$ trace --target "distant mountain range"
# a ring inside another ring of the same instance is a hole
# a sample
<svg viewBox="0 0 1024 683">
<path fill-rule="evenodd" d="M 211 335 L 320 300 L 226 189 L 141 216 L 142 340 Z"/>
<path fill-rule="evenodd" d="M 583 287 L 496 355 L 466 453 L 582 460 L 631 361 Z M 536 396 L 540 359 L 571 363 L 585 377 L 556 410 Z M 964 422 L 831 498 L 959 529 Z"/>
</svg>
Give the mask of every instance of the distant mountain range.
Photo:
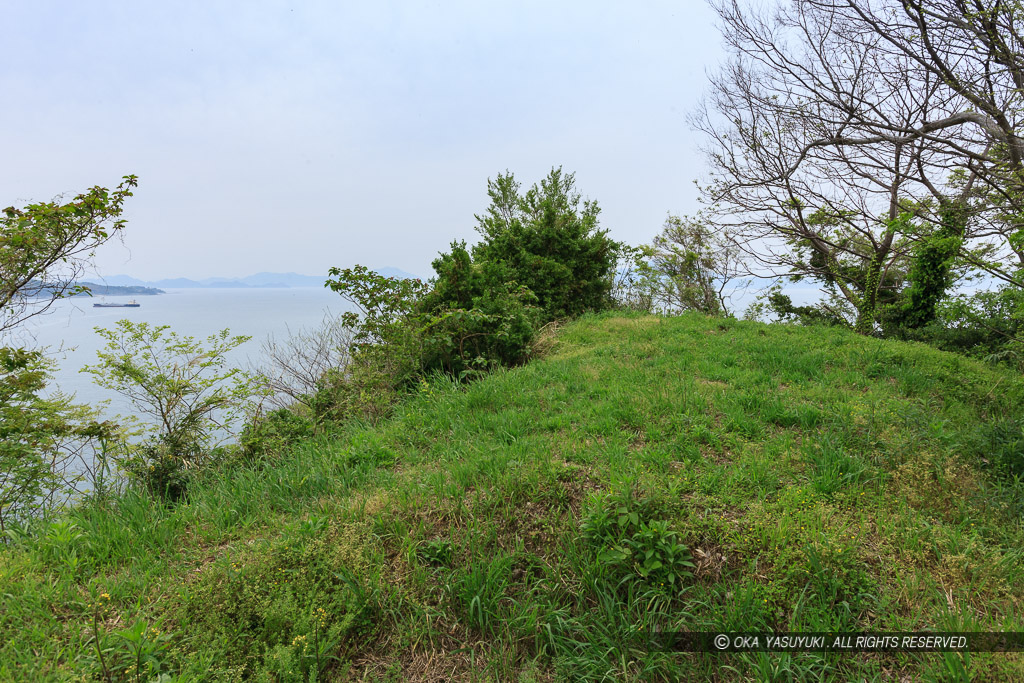
<svg viewBox="0 0 1024 683">
<path fill-rule="evenodd" d="M 155 281 L 145 281 L 126 275 L 117 275 L 99 278 L 103 284 L 113 286 L 125 286 L 167 288 L 276 288 L 323 287 L 326 280 L 326 275 L 317 276 L 303 275 L 295 273 L 278 273 L 262 272 L 241 278 L 212 277 L 199 280 L 194 280 L 183 278 L 163 279 Z M 408 278 L 416 278 L 417 276 L 393 267 L 377 268 L 378 273 L 389 277 Z"/>
</svg>

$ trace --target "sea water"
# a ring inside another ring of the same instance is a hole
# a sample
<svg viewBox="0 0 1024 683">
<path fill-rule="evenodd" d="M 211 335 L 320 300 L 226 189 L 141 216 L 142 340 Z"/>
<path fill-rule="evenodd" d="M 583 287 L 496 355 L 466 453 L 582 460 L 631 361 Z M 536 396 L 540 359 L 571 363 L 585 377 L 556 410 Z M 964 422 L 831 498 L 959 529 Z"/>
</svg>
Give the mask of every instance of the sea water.
<svg viewBox="0 0 1024 683">
<path fill-rule="evenodd" d="M 98 363 L 97 352 L 105 346 L 105 340 L 95 331 L 96 327 L 113 328 L 120 319 L 170 326 L 171 331 L 201 340 L 226 328 L 234 335 L 249 335 L 252 339 L 227 354 L 228 365 L 249 370 L 267 365 L 259 346 L 270 336 L 281 342 L 291 333 L 318 328 L 326 317 L 336 316 L 352 308 L 338 294 L 324 288 L 223 288 L 192 289 L 170 289 L 161 295 L 134 297 L 141 307 L 95 308 L 94 303 L 127 303 L 132 297 L 76 297 L 58 301 L 44 314 L 29 319 L 3 344 L 42 349 L 58 363 L 49 391 L 58 389 L 67 394 L 74 394 L 76 402 L 95 405 L 109 399 L 109 417 L 133 412 L 130 403 L 113 392 L 95 385 L 91 374 L 80 372 L 83 366 Z"/>
</svg>

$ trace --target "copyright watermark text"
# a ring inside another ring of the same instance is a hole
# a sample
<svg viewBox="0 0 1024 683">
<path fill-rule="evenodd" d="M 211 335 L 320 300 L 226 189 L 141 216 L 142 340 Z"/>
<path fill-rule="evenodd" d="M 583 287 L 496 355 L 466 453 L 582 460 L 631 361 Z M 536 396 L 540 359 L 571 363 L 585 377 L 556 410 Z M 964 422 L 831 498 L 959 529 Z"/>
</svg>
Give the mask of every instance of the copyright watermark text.
<svg viewBox="0 0 1024 683">
<path fill-rule="evenodd" d="M 890 633 L 860 632 L 856 633 L 816 632 L 674 632 L 656 634 L 651 638 L 654 648 L 667 650 L 698 652 L 890 652 L 1024 652 L 1024 632 L 999 633 L 989 632 L 906 632 Z"/>
</svg>

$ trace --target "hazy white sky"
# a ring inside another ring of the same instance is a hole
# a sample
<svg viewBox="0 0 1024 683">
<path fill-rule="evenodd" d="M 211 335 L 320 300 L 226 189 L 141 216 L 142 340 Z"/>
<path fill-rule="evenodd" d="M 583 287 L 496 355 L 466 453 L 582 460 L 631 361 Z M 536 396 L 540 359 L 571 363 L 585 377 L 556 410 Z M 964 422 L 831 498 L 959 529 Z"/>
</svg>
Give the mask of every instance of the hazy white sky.
<svg viewBox="0 0 1024 683">
<path fill-rule="evenodd" d="M 693 181 L 701 175 L 700 140 L 685 122 L 723 53 L 711 10 L 702 1 L 650 2 L 322 2 L 303 1 L 185 2 L 63 2 L 0 0 L 5 47 L 0 69 L 4 106 L 0 107 L 0 203 L 4 206 L 81 191 L 92 185 L 114 186 L 123 174 L 138 174 L 141 184 L 128 204 L 125 246 L 110 244 L 99 255 L 100 272 L 152 279 L 167 277 L 243 276 L 260 271 L 291 271 L 316 275 L 335 265 L 394 266 L 426 277 L 432 259 L 454 239 L 475 239 L 473 214 L 486 208 L 486 179 L 508 168 L 526 185 L 540 179 L 554 164 L 576 173 L 579 188 L 603 207 L 602 223 L 617 238 L 637 245 L 656 234 L 667 212 L 690 213 L 698 208 Z"/>
</svg>

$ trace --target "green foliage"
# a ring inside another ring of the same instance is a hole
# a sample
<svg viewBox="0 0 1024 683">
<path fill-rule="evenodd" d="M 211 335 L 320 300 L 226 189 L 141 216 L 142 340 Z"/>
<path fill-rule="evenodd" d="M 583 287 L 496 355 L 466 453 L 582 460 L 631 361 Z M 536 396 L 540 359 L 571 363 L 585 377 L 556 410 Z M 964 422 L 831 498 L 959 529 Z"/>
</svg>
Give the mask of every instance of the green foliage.
<svg viewBox="0 0 1024 683">
<path fill-rule="evenodd" d="M 67 203 L 47 202 L 32 204 L 20 209 L 9 207 L 3 210 L 0 222 L 0 332 L 12 328 L 27 318 L 44 311 L 54 300 L 83 291 L 75 283 L 97 248 L 122 231 L 126 221 L 120 217 L 124 203 L 137 183 L 136 176 L 125 176 L 122 183 L 113 191 L 96 186 Z"/>
<path fill-rule="evenodd" d="M 358 573 L 345 564 L 338 550 L 350 550 L 338 529 L 323 525 L 306 524 L 304 528 L 291 529 L 286 537 L 262 556 L 254 556 L 236 561 L 225 556 L 196 588 L 195 603 L 189 606 L 194 624 L 217 639 L 244 639 L 246 646 L 224 653 L 217 664 L 222 667 L 238 667 L 251 677 L 294 682 L 319 681 L 327 667 L 338 661 L 342 644 L 372 627 L 379 612 L 381 591 L 376 570 L 361 566 Z M 202 604 L 217 606 L 215 610 L 196 610 Z M 254 648 L 261 653 L 257 659 L 248 655 Z"/>
<path fill-rule="evenodd" d="M 808 306 L 796 306 L 788 295 L 782 293 L 781 284 L 775 283 L 749 306 L 745 315 L 746 319 L 759 320 L 770 314 L 780 322 L 798 323 L 804 325 L 817 325 L 849 327 L 849 321 L 841 302 L 834 298 L 829 302 Z"/>
<path fill-rule="evenodd" d="M 263 460 L 273 461 L 294 444 L 312 436 L 316 431 L 316 426 L 312 420 L 293 410 L 286 408 L 281 408 L 268 413 L 259 420 L 245 426 L 239 438 L 239 443 L 243 456 L 250 461 Z"/>
<path fill-rule="evenodd" d="M 432 264 L 439 275 L 430 287 L 418 281 L 384 277 L 360 265 L 350 269 L 332 269 L 327 285 L 359 309 L 343 315 L 342 323 L 354 331 L 347 366 L 328 371 L 321 377 L 315 397 L 309 402 L 318 420 L 345 420 L 353 416 L 377 418 L 387 413 L 394 401 L 425 373 L 436 369 L 460 378 L 488 370 L 494 366 L 519 364 L 526 359 L 534 330 L 534 296 L 524 288 L 501 279 L 492 264 L 473 264 L 464 243 L 453 243 L 451 254 L 444 254 Z"/>
<path fill-rule="evenodd" d="M 474 263 L 493 263 L 495 280 L 526 286 L 535 295 L 546 320 L 577 315 L 587 311 L 598 311 L 609 307 L 613 278 L 613 271 L 620 245 L 606 236 L 608 232 L 599 227 L 599 207 L 596 201 L 582 199 L 575 187 L 575 174 L 564 174 L 560 166 L 524 193 L 511 173 L 499 174 L 496 180 L 488 180 L 488 194 L 492 200 L 484 215 L 477 217 L 477 229 L 484 239 L 472 249 Z"/>
<path fill-rule="evenodd" d="M 209 336 L 203 343 L 190 336 L 180 336 L 166 325 L 159 326 L 122 320 L 112 329 L 96 328 L 97 333 L 108 342 L 97 354 L 100 363 L 82 369 L 93 375 L 97 384 L 117 392 L 131 401 L 135 409 L 145 420 L 139 424 L 141 432 L 150 436 L 142 445 L 128 445 L 120 463 L 127 471 L 141 477 L 150 489 L 177 500 L 184 492 L 188 470 L 208 461 L 216 445 L 241 431 L 241 425 L 253 421 L 259 409 L 257 399 L 266 392 L 252 375 L 237 368 L 227 367 L 227 354 L 250 338 L 245 336 L 231 337 L 228 329 Z"/>
<path fill-rule="evenodd" d="M 415 311 L 419 300 L 427 290 L 427 286 L 419 280 L 383 276 L 361 265 L 357 265 L 353 268 L 339 269 L 335 267 L 329 268 L 329 278 L 324 285 L 342 295 L 344 299 L 357 307 L 358 312 L 347 312 L 342 315 L 342 323 L 356 331 L 353 342 L 355 350 L 385 344 L 396 344 L 411 333 L 408 323 L 410 317 Z"/>
<path fill-rule="evenodd" d="M 40 352 L 3 346 L 0 350 L 0 532 L 14 520 L 24 520 L 60 507 L 86 472 L 90 451 L 96 448 L 101 455 L 117 430 L 112 424 L 99 422 L 94 409 L 73 404 L 71 398 L 55 391 L 44 398 L 53 363 Z M 126 222 L 119 216 L 137 178 L 127 175 L 113 192 L 97 186 L 63 204 L 56 201 L 31 204 L 22 208 L 7 207 L 0 216 L 0 335 L 47 308 L 57 299 L 83 291 L 75 282 L 88 264 L 96 248 L 120 233 Z M 102 485 L 102 472 L 93 472 L 93 486 Z M 79 474 L 68 471 L 73 462 Z"/>
<path fill-rule="evenodd" d="M 1024 357 L 1021 353 L 1024 324 L 1024 291 L 1013 285 L 1006 285 L 994 290 L 948 296 L 939 301 L 935 308 L 935 317 L 931 322 L 918 328 L 908 327 L 888 328 L 892 333 L 901 338 L 927 343 L 941 349 L 1004 363 L 1019 369 L 1024 368 Z"/>
<path fill-rule="evenodd" d="M 60 505 L 77 477 L 64 473 L 70 464 L 100 441 L 113 438 L 115 428 L 108 423 L 99 422 L 94 411 L 72 403 L 72 398 L 59 393 L 42 397 L 54 363 L 39 352 L 16 348 L 0 347 L 0 532 L 16 521 L 21 521 Z"/>
<path fill-rule="evenodd" d="M 867 469 L 864 463 L 857 458 L 846 453 L 842 447 L 834 443 L 831 439 L 824 437 L 817 441 L 806 449 L 807 462 L 812 466 L 814 475 L 813 486 L 816 491 L 824 495 L 832 495 L 837 491 L 845 487 L 865 481 L 868 477 Z"/>
<path fill-rule="evenodd" d="M 108 616 L 110 596 L 103 592 L 92 604 L 92 634 L 96 657 L 94 667 L 95 674 L 104 681 L 137 682 L 166 679 L 160 674 L 166 674 L 164 667 L 167 651 L 171 644 L 169 636 L 143 619 L 138 619 L 131 625 L 111 633 L 107 626 L 100 623 Z"/>
<path fill-rule="evenodd" d="M 922 237 L 920 242 L 916 245 L 907 275 L 909 285 L 903 290 L 900 302 L 893 304 L 890 311 L 883 312 L 883 325 L 890 336 L 905 335 L 904 329 L 919 329 L 929 324 L 935 319 L 937 309 L 953 282 L 953 270 L 963 242 L 968 218 L 965 203 L 948 201 L 943 203 L 938 212 L 941 223 L 935 231 Z"/>
<path fill-rule="evenodd" d="M 425 295 L 419 309 L 424 337 L 423 369 L 438 369 L 463 378 L 495 366 L 515 366 L 527 360 L 536 331 L 543 322 L 592 310 L 601 310 L 609 305 L 613 268 L 622 245 L 610 240 L 598 224 L 599 207 L 595 201 L 583 200 L 576 190 L 574 177 L 558 168 L 523 194 L 511 173 L 501 174 L 487 185 L 491 203 L 484 214 L 476 216 L 482 240 L 469 250 L 464 242 L 452 242 L 450 253 L 443 253 L 432 264 L 436 273 L 431 291 Z"/>
<path fill-rule="evenodd" d="M 880 236 L 870 235 L 855 226 L 862 217 L 854 210 L 823 207 L 807 213 L 806 224 L 812 229 L 813 235 L 790 236 L 787 240 L 797 258 L 791 265 L 791 281 L 810 279 L 821 283 L 826 296 L 824 304 L 808 307 L 791 308 L 780 298 L 774 306 L 780 315 L 786 314 L 796 320 L 830 324 L 846 324 L 862 334 L 874 334 L 880 312 L 898 300 L 908 265 L 905 250 L 906 234 L 912 230 L 913 213 L 906 211 L 882 222 Z"/>
<path fill-rule="evenodd" d="M 140 444 L 124 445 L 128 452 L 117 459 L 122 471 L 144 487 L 150 493 L 171 502 L 179 501 L 186 495 L 191 474 L 190 470 L 203 464 L 208 458 L 209 454 L 196 448 L 192 450 L 183 450 L 160 435 L 150 437 Z"/>
<path fill-rule="evenodd" d="M 529 289 L 504 279 L 505 269 L 492 262 L 473 263 L 465 243 L 452 243 L 452 251 L 442 255 L 431 264 L 437 274 L 432 291 L 424 297 L 421 307 L 425 342 L 423 370 L 437 369 L 459 377 L 495 366 L 514 366 L 522 363 L 528 358 L 539 314 L 534 304 L 537 299 Z"/>
<path fill-rule="evenodd" d="M 455 242 L 432 263 L 437 276 L 429 283 L 382 276 L 360 265 L 350 269 L 331 268 L 326 286 L 339 293 L 358 310 L 344 315 L 341 323 L 354 332 L 350 348 L 350 361 L 343 367 L 322 374 L 314 399 L 309 402 L 319 421 L 345 419 L 354 416 L 380 418 L 422 374 L 436 370 L 460 379 L 479 375 L 495 367 L 520 365 L 529 358 L 537 328 L 553 318 L 606 308 L 611 302 L 612 270 L 621 247 L 599 228 L 597 202 L 582 200 L 574 185 L 574 176 L 558 168 L 524 194 L 510 173 L 487 182 L 491 203 L 483 216 L 476 216 L 483 241 L 469 249 L 464 242 Z"/>
<path fill-rule="evenodd" d="M 432 539 L 423 543 L 418 546 L 417 551 L 418 555 L 425 563 L 442 566 L 448 566 L 451 562 L 453 558 L 453 548 L 450 540 L 438 538 L 440 539 Z"/>
<path fill-rule="evenodd" d="M 423 348 L 422 323 L 418 315 L 419 303 L 428 287 L 419 280 L 385 277 L 363 266 L 358 265 L 350 269 L 331 268 L 326 285 L 356 307 L 358 311 L 343 313 L 342 324 L 353 330 L 349 366 L 325 374 L 313 405 L 318 419 L 347 419 L 353 416 L 376 418 L 386 413 L 398 395 L 420 373 Z"/>
<path fill-rule="evenodd" d="M 634 500 L 630 493 L 624 495 L 611 495 L 601 500 L 584 520 L 582 526 L 583 537 L 597 552 L 597 558 L 603 572 L 615 585 L 638 582 L 646 587 L 668 593 L 679 592 L 684 579 L 691 576 L 690 569 L 694 567 L 691 554 L 685 545 L 679 542 L 677 533 L 669 530 L 668 521 L 649 519 L 650 505 L 642 500 Z"/>
<path fill-rule="evenodd" d="M 643 255 L 638 265 L 638 275 L 649 290 L 654 310 L 671 313 L 694 310 L 711 315 L 725 315 L 729 313 L 725 300 L 725 292 L 730 282 L 737 274 L 740 266 L 738 250 L 729 240 L 728 236 L 703 222 L 669 214 L 662 229 L 649 247 L 644 248 Z"/>
</svg>

